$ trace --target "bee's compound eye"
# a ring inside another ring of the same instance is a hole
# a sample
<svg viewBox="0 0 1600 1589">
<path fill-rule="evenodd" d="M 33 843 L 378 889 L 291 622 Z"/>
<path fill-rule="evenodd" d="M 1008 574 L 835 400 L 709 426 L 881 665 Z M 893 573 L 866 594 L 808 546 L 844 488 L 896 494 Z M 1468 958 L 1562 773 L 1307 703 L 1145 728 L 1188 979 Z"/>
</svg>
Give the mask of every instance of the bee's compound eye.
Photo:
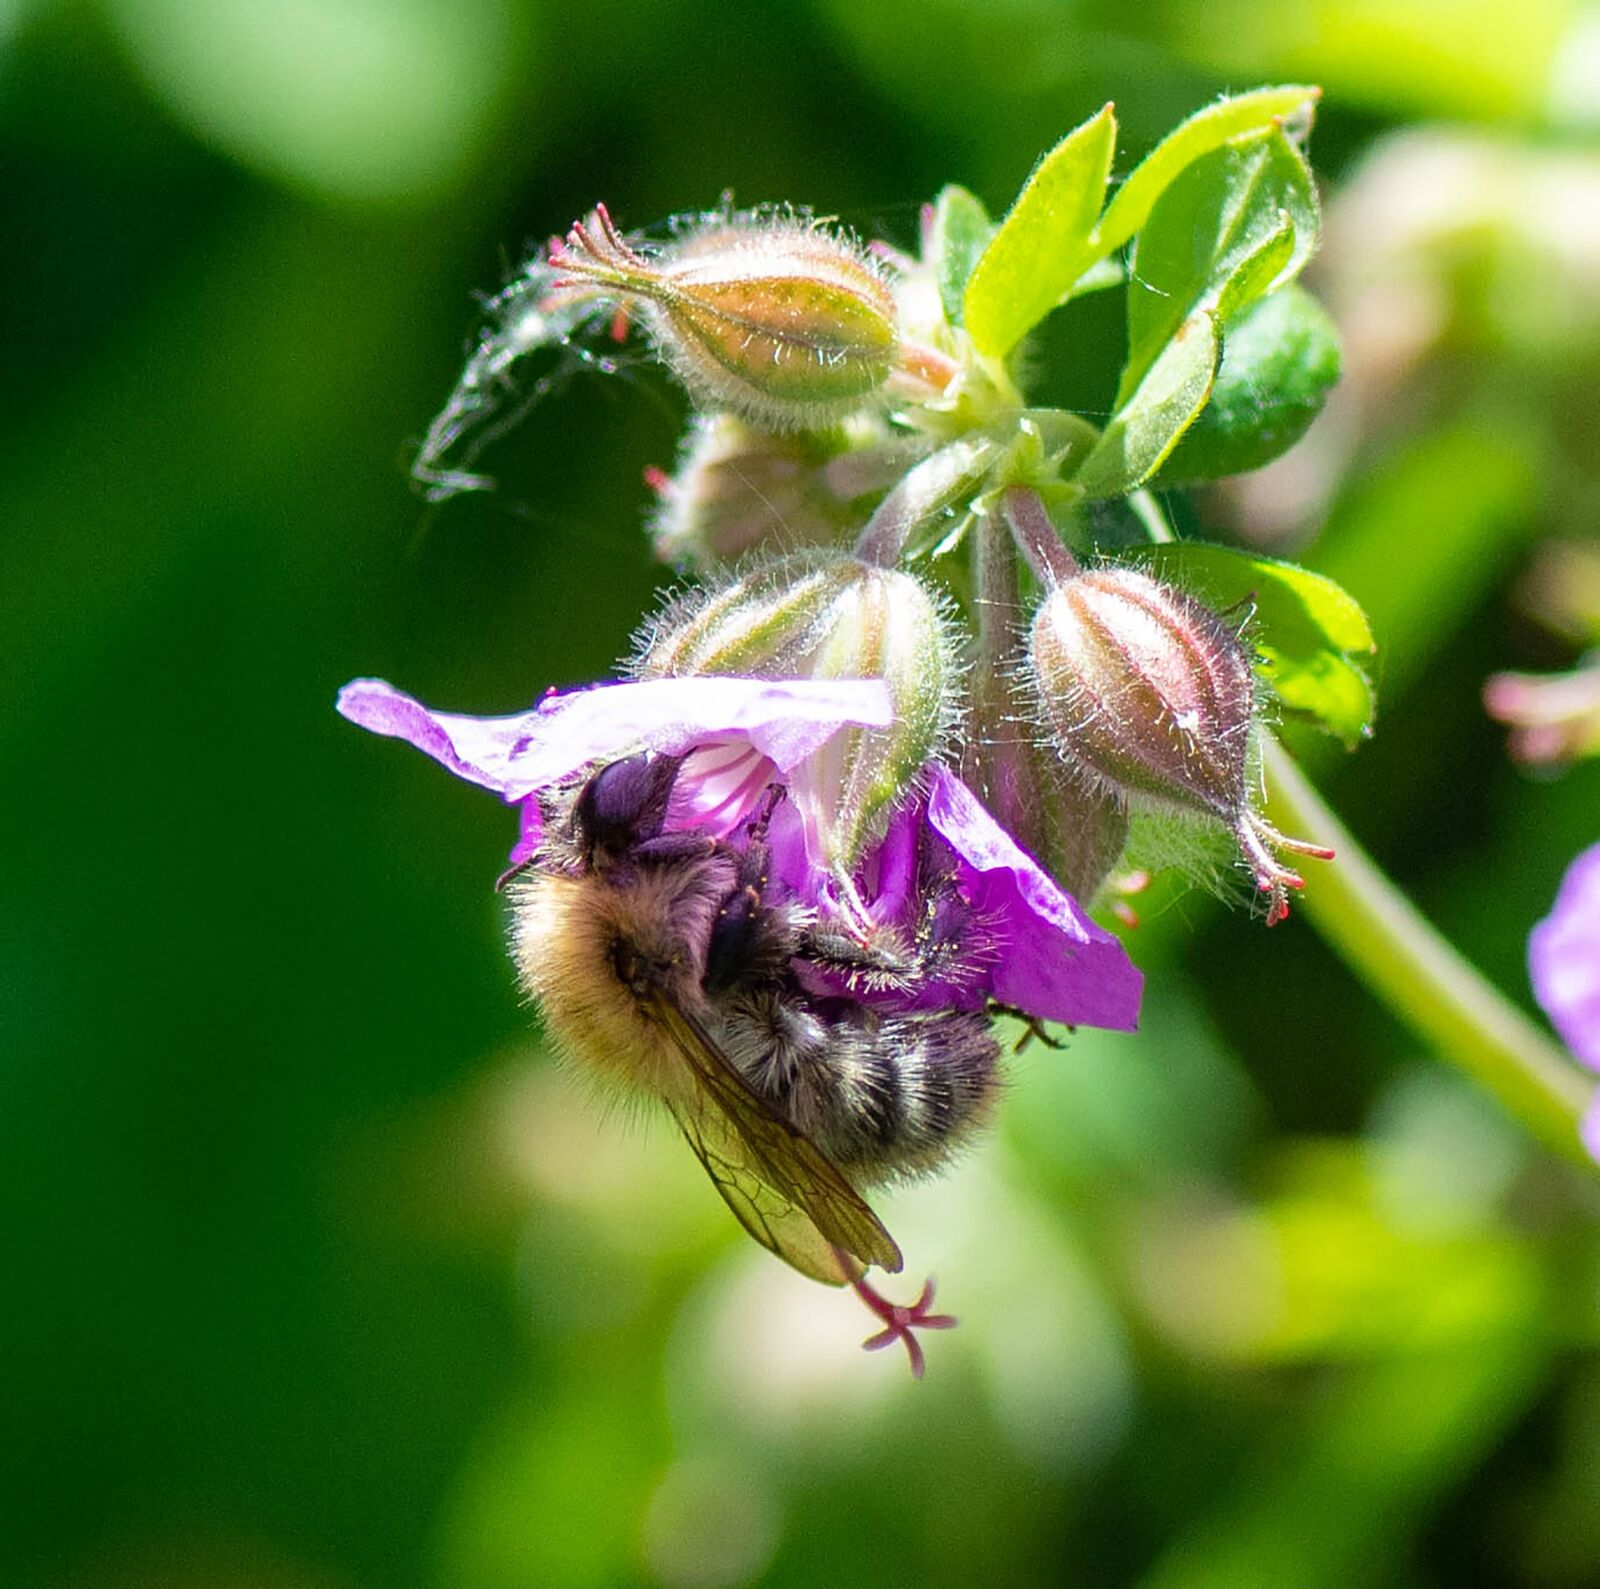
<svg viewBox="0 0 1600 1589">
<path fill-rule="evenodd" d="M 582 790 L 574 808 L 574 821 L 579 836 L 591 853 L 620 854 L 641 841 L 659 835 L 681 758 L 666 756 L 651 757 L 641 754 L 613 762 L 596 773 Z"/>
</svg>

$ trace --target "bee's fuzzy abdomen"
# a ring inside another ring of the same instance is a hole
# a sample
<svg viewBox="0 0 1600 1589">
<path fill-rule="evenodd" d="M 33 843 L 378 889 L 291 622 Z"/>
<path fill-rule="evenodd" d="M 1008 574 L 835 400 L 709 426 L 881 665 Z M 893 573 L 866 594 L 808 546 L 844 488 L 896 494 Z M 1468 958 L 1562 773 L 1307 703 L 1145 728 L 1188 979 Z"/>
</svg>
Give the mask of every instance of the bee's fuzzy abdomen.
<svg viewBox="0 0 1600 1589">
<path fill-rule="evenodd" d="M 793 1000 L 771 995 L 747 999 L 725 1014 L 718 1036 L 731 1060 L 778 1111 L 854 1178 L 864 1183 L 928 1174 L 947 1161 L 985 1120 L 999 1081 L 999 1049 L 982 1014 L 953 1012 L 882 1016 L 862 1006 L 800 1017 Z"/>
</svg>

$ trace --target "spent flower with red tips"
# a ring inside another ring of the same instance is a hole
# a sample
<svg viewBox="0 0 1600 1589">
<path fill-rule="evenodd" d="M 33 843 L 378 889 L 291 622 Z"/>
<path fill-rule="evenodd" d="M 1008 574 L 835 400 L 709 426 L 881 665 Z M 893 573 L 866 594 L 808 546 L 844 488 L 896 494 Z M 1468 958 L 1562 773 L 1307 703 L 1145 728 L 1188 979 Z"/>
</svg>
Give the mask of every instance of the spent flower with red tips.
<svg viewBox="0 0 1600 1589">
<path fill-rule="evenodd" d="M 1249 766 L 1257 720 L 1256 686 L 1250 657 L 1235 631 L 1201 602 L 1136 570 L 1109 567 L 1078 573 L 1055 586 L 1039 609 L 1032 629 L 1030 659 L 1035 695 L 1058 752 L 1089 788 L 1109 793 L 1122 801 L 1214 821 L 1234 836 L 1261 892 L 1267 895 L 1269 926 L 1288 916 L 1287 892 L 1305 886 L 1298 873 L 1278 858 L 1279 849 L 1329 860 L 1331 850 L 1279 834 L 1254 807 Z"/>
<path fill-rule="evenodd" d="M 886 386 L 900 358 L 898 311 L 893 292 L 877 262 L 847 239 L 806 218 L 785 212 L 711 218 L 657 249 L 623 236 L 601 203 L 549 249 L 553 299 L 599 297 L 640 312 L 660 352 L 698 402 L 776 429 L 801 429 L 830 424 L 857 410 Z"/>
</svg>

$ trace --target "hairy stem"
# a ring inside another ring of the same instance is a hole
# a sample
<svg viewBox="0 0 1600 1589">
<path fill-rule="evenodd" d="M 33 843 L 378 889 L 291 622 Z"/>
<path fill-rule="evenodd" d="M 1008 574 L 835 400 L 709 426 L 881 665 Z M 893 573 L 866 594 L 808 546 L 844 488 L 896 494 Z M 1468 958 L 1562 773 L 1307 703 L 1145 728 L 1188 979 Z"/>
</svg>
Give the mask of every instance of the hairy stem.
<svg viewBox="0 0 1600 1589">
<path fill-rule="evenodd" d="M 1286 830 L 1313 834 L 1336 849 L 1336 863 L 1318 871 L 1301 907 L 1335 950 L 1398 1017 L 1442 1055 L 1469 1073 L 1549 1146 L 1590 1169 L 1596 1168 L 1581 1144 L 1577 1123 L 1595 1095 L 1595 1085 L 1542 1030 L 1501 994 L 1440 935 L 1371 860 L 1320 797 L 1280 744 L 1268 737 L 1264 750 L 1268 816 Z"/>
<path fill-rule="evenodd" d="M 1004 517 L 1017 546 L 1040 581 L 1047 589 L 1075 577 L 1080 571 L 1077 561 L 1064 543 L 1037 491 L 1030 486 L 1014 485 L 1006 488 L 1002 495 Z"/>
</svg>

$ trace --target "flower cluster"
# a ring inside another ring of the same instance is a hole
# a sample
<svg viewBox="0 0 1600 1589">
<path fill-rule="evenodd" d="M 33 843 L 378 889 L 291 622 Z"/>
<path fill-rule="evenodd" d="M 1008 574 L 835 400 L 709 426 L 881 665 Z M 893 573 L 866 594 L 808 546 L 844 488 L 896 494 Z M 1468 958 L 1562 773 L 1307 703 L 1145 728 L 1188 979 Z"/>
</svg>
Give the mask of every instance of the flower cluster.
<svg viewBox="0 0 1600 1589">
<path fill-rule="evenodd" d="M 1257 810 L 1258 758 L 1268 712 L 1287 708 L 1350 737 L 1366 729 L 1314 681 L 1358 674 L 1359 613 L 1298 570 L 1210 547 L 1203 565 L 1169 545 L 1158 568 L 1136 542 L 1171 540 L 1148 486 L 1183 440 L 1182 479 L 1225 471 L 1242 453 L 1238 434 L 1196 426 L 1214 384 L 1302 378 L 1271 337 L 1240 340 L 1242 367 L 1220 363 L 1229 326 L 1269 300 L 1301 313 L 1290 282 L 1315 243 L 1317 201 L 1301 151 L 1315 93 L 1286 87 L 1221 102 L 1190 119 L 1108 200 L 1116 126 L 1108 107 L 1048 155 L 999 226 L 959 187 L 928 208 L 916 258 L 786 209 L 717 212 L 678 221 L 664 239 L 623 233 L 602 204 L 539 253 L 492 307 L 493 322 L 419 456 L 417 475 L 435 496 L 487 483 L 469 472 L 523 361 L 600 329 L 640 327 L 697 410 L 675 471 L 656 474 L 655 550 L 699 580 L 644 625 L 623 679 L 549 695 L 523 714 L 483 719 L 438 712 L 376 680 L 347 686 L 339 710 L 358 725 L 408 742 L 518 808 L 521 829 L 507 877 L 514 958 L 557 1046 L 608 1084 L 648 1092 L 671 1110 L 728 1205 L 754 1237 L 814 1279 L 855 1284 L 920 1365 L 911 1330 L 945 1320 L 882 1302 L 863 1282 L 866 1267 L 899 1268 L 900 1252 L 861 1197 L 866 1186 L 937 1169 L 984 1121 L 1000 1067 L 991 1015 L 1132 1030 L 1141 983 L 1118 940 L 1088 914 L 1128 869 L 1205 852 L 1218 881 L 1238 862 L 1278 922 L 1301 879 L 1279 852 L 1329 853 L 1278 834 Z M 1018 386 L 1017 348 L 1032 325 L 1078 294 L 1124 283 L 1119 251 L 1133 239 L 1145 295 L 1131 296 L 1129 357 L 1110 420 L 1032 405 Z M 1272 628 L 1286 595 L 1296 606 L 1292 641 Z"/>
</svg>

